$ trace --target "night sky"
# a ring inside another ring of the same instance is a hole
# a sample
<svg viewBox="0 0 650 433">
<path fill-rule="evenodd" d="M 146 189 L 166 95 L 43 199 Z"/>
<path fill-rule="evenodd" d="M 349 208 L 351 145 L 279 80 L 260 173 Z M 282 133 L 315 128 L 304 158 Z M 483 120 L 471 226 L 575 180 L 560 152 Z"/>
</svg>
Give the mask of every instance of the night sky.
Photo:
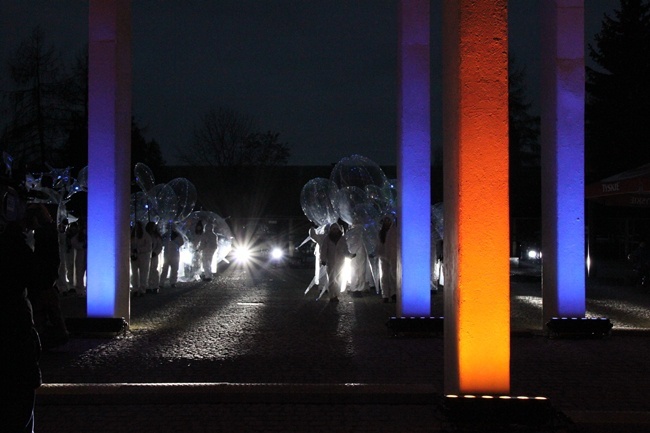
<svg viewBox="0 0 650 433">
<path fill-rule="evenodd" d="M 279 132 L 281 141 L 288 143 L 291 151 L 290 165 L 328 165 L 354 153 L 362 154 L 382 165 L 395 165 L 397 32 L 396 0 L 134 0 L 132 4 L 133 46 L 133 115 L 148 139 L 156 139 L 168 164 L 177 163 L 174 149 L 188 144 L 203 114 L 212 108 L 229 108 L 256 119 L 260 130 Z M 40 24 L 48 41 L 68 57 L 74 57 L 87 43 L 88 0 L 0 0 L 0 32 L 1 50 L 0 89 L 8 88 L 7 55 Z M 539 28 L 536 14 L 540 0 L 509 0 L 510 46 L 518 64 L 527 66 L 531 101 L 537 103 Z M 432 0 L 432 144 L 438 147 L 441 142 L 441 117 L 440 0 Z M 619 0 L 585 0 L 585 39 L 588 44 L 599 30 L 604 12 L 610 14 L 619 6 Z"/>
</svg>

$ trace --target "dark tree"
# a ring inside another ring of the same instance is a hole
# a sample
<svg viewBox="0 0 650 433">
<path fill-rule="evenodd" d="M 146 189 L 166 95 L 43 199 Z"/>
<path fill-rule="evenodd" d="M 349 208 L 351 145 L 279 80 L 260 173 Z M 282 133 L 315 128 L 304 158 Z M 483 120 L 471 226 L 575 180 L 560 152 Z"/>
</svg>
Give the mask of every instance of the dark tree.
<svg viewBox="0 0 650 433">
<path fill-rule="evenodd" d="M 154 139 L 148 141 L 144 136 L 144 131 L 132 118 L 131 133 L 131 157 L 132 165 L 138 162 L 144 163 L 156 173 L 166 164 L 159 145 Z M 67 144 L 67 150 L 69 153 L 68 165 L 74 167 L 75 171 L 88 165 L 88 145 L 87 122 L 78 124 L 78 127 L 70 132 Z"/>
<path fill-rule="evenodd" d="M 195 128 L 193 140 L 188 148 L 178 152 L 179 159 L 191 165 L 206 166 L 269 166 L 282 165 L 287 163 L 290 153 L 287 144 L 279 142 L 279 134 L 269 131 L 265 133 L 259 133 L 254 120 L 250 117 L 229 109 L 220 108 L 216 110 L 212 109 L 204 115 L 199 126 Z"/>
<path fill-rule="evenodd" d="M 162 155 L 159 144 L 154 139 L 147 141 L 144 136 L 144 130 L 137 125 L 136 121 L 132 118 L 131 137 L 131 158 L 132 166 L 139 162 L 146 165 L 155 173 L 159 171 L 165 164 L 165 161 Z"/>
<path fill-rule="evenodd" d="M 290 151 L 286 143 L 279 142 L 279 133 L 268 131 L 265 133 L 255 133 L 248 137 L 246 151 L 247 158 L 246 165 L 255 165 L 266 166 L 285 165 L 290 155 Z"/>
<path fill-rule="evenodd" d="M 15 87 L 5 92 L 10 113 L 10 117 L 2 136 L 3 149 L 12 155 L 17 163 L 22 166 L 29 165 L 42 168 L 46 162 L 55 165 L 61 164 L 57 157 L 58 151 L 66 140 L 66 129 L 70 116 L 65 68 L 58 51 L 51 46 L 46 45 L 44 32 L 38 27 L 33 30 L 30 37 L 21 43 L 12 54 L 8 62 L 9 71 Z"/>
<path fill-rule="evenodd" d="M 88 120 L 88 50 L 86 46 L 78 55 L 75 60 L 69 76 L 67 80 L 68 96 L 68 100 L 71 115 L 69 124 L 67 141 L 64 146 L 63 153 L 63 159 L 71 166 L 78 170 L 82 168 L 88 164 L 88 130 L 87 126 Z"/>
<path fill-rule="evenodd" d="M 65 83 L 68 89 L 67 100 L 71 114 L 67 139 L 64 149 L 66 163 L 78 170 L 88 165 L 88 61 L 87 48 L 77 56 L 71 73 Z M 165 163 L 159 144 L 154 140 L 147 141 L 144 135 L 144 131 L 132 117 L 131 134 L 131 159 L 133 163 L 142 162 L 154 170 L 161 168 Z"/>
<path fill-rule="evenodd" d="M 619 9 L 614 11 L 614 16 L 604 15 L 601 31 L 595 37 L 595 45 L 589 44 L 589 54 L 599 67 L 587 68 L 586 145 L 586 176 L 588 182 L 638 166 L 650 161 L 650 79 L 650 3 L 639 0 L 621 0 Z"/>
<path fill-rule="evenodd" d="M 510 173 L 516 173 L 522 170 L 528 170 L 532 167 L 540 167 L 540 146 L 539 142 L 540 128 L 540 117 L 530 114 L 532 104 L 529 102 L 525 85 L 526 73 L 525 67 L 518 67 L 515 60 L 512 56 L 509 61 L 509 143 Z"/>
<path fill-rule="evenodd" d="M 75 174 L 88 164 L 88 49 L 83 49 L 74 60 L 70 68 L 66 68 L 57 51 L 52 47 L 46 47 L 44 33 L 37 27 L 29 39 L 21 43 L 12 56 L 8 64 L 15 89 L 3 92 L 12 116 L 4 129 L 0 142 L 2 150 L 7 151 L 14 159 L 14 165 L 31 171 L 44 169 L 46 162 L 54 167 L 71 166 Z M 154 140 L 146 140 L 141 127 L 132 119 L 131 138 L 131 157 L 133 162 L 143 162 L 153 170 L 165 165 L 159 144 Z"/>
<path fill-rule="evenodd" d="M 540 228 L 539 221 L 541 210 L 541 187 L 540 146 L 539 142 L 540 128 L 540 117 L 532 114 L 525 84 L 526 72 L 525 68 L 518 66 L 515 59 L 511 56 L 509 63 L 509 154 L 510 188 L 510 217 L 512 238 L 516 245 L 535 239 Z M 518 255 L 520 251 L 514 250 L 511 254 Z"/>
</svg>

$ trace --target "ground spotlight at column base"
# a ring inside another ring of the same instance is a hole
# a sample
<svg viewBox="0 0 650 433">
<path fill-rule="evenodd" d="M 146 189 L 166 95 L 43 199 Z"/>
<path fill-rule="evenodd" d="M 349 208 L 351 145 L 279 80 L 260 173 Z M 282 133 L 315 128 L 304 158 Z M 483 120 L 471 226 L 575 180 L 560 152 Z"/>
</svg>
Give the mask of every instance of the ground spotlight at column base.
<svg viewBox="0 0 650 433">
<path fill-rule="evenodd" d="M 473 425 L 480 426 L 481 431 L 488 431 L 492 428 L 510 426 L 544 427 L 557 424 L 558 415 L 547 398 L 540 397 L 494 395 L 452 395 L 444 395 L 442 406 L 447 420 L 455 425 L 468 427 Z"/>
<path fill-rule="evenodd" d="M 549 338 L 602 338 L 610 335 L 613 325 L 608 318 L 562 317 L 554 317 L 546 323 L 547 333 Z"/>
<path fill-rule="evenodd" d="M 444 327 L 444 317 L 390 317 L 387 323 L 388 330 L 394 335 L 405 334 L 442 334 Z"/>
</svg>

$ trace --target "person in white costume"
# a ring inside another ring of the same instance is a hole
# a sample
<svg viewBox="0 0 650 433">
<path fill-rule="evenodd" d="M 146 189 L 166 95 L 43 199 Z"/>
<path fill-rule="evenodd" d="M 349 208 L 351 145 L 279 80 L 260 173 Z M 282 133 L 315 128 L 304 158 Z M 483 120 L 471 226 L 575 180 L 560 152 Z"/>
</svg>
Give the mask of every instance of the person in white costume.
<svg viewBox="0 0 650 433">
<path fill-rule="evenodd" d="M 211 281 L 213 277 L 212 270 L 212 261 L 218 245 L 218 240 L 217 235 L 214 231 L 214 226 L 209 221 L 205 226 L 205 230 L 201 235 L 198 246 L 198 251 L 200 251 L 201 257 L 201 264 L 202 268 L 201 279 L 205 281 Z"/>
<path fill-rule="evenodd" d="M 380 289 L 382 296 L 384 302 L 396 301 L 397 273 L 397 230 L 396 223 L 391 215 L 385 215 L 381 220 L 381 226 L 378 232 L 378 240 L 376 250 L 377 257 L 379 258 L 380 274 Z"/>
<path fill-rule="evenodd" d="M 78 226 L 78 230 L 74 236 L 70 240 L 71 245 L 74 250 L 74 291 L 81 296 L 85 296 L 86 290 L 84 279 L 86 271 L 87 249 L 87 230 L 85 221 L 82 219 L 77 219 Z"/>
<path fill-rule="evenodd" d="M 159 269 L 159 257 L 163 247 L 163 239 L 156 223 L 151 221 L 146 224 L 145 229 L 148 232 L 152 239 L 152 251 L 150 265 L 149 269 L 148 286 L 146 290 L 149 293 L 158 293 L 159 291 L 160 276 Z"/>
<path fill-rule="evenodd" d="M 343 278 L 343 269 L 346 257 L 354 257 L 349 251 L 348 245 L 343 235 L 343 230 L 339 224 L 335 223 L 329 227 L 328 234 L 323 243 L 320 257 L 322 266 L 327 266 L 328 282 L 328 290 L 330 302 L 338 302 Z"/>
<path fill-rule="evenodd" d="M 170 285 L 174 288 L 178 278 L 178 274 L 180 262 L 180 249 L 184 244 L 184 240 L 181 234 L 176 229 L 172 229 L 171 232 L 164 237 L 163 256 L 164 260 L 161 273 L 160 287 L 164 286 L 165 281 L 169 278 Z"/>
<path fill-rule="evenodd" d="M 131 233 L 131 284 L 134 297 L 144 296 L 148 283 L 148 278 L 153 244 L 152 243 L 151 235 L 146 231 L 142 222 L 136 221 Z"/>
<path fill-rule="evenodd" d="M 326 238 L 329 229 L 329 225 L 316 228 L 312 226 L 309 230 L 309 237 L 315 244 L 314 252 L 315 258 L 315 263 L 314 276 L 311 281 L 305 292 L 306 295 L 313 286 L 319 286 L 321 289 L 318 299 L 320 298 L 328 286 L 327 273 L 327 267 L 321 265 L 321 260 L 320 258 L 322 249 L 322 245 Z"/>
</svg>

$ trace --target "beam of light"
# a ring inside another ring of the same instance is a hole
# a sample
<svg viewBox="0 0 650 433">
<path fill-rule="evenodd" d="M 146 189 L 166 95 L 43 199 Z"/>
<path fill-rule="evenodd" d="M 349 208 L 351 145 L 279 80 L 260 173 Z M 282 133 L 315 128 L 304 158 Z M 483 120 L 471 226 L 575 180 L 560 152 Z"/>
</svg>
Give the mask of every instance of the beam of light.
<svg viewBox="0 0 650 433">
<path fill-rule="evenodd" d="M 342 268 L 341 275 L 342 275 L 340 289 L 341 294 L 346 291 L 347 287 L 351 284 L 352 280 L 352 260 L 347 257 L 344 260 L 344 264 Z"/>
<path fill-rule="evenodd" d="M 168 361 L 213 361 L 228 360 L 235 363 L 240 357 L 245 357 L 249 352 L 257 350 L 254 336 L 266 332 L 263 328 L 267 317 L 275 314 L 268 289 L 253 291 L 240 291 L 227 303 L 218 302 L 194 315 L 182 332 L 168 332 L 169 324 L 180 320 L 187 321 L 187 310 L 172 304 L 163 307 L 159 314 L 167 320 L 141 320 L 130 325 L 133 334 L 127 339 L 115 339 L 112 343 L 116 349 L 108 353 L 105 347 L 92 348 L 84 352 L 83 356 L 90 358 L 101 356 L 102 362 L 117 363 L 133 355 L 134 351 L 141 350 L 139 342 L 156 338 L 156 344 L 148 355 Z M 198 341 L 203 341 L 207 344 L 194 344 Z M 236 314 L 232 314 L 233 309 L 237 310 Z"/>
<path fill-rule="evenodd" d="M 615 300 L 609 299 L 591 299 L 588 304 L 588 310 L 584 317 L 593 318 L 600 318 L 604 316 L 610 316 L 615 328 L 626 329 L 642 329 L 646 330 L 650 329 L 650 322 L 645 305 L 631 302 L 619 299 Z M 624 317 L 625 321 L 616 320 L 615 317 Z"/>
<path fill-rule="evenodd" d="M 89 15 L 88 134 L 88 196 L 87 303 L 87 317 L 123 317 L 129 322 L 129 229 L 130 160 L 131 97 L 130 0 L 125 0 L 90 1 Z"/>
<path fill-rule="evenodd" d="M 184 269 L 186 265 L 191 265 L 193 262 L 193 254 L 190 248 L 184 246 L 180 249 L 179 254 L 179 264 L 180 262 L 179 271 L 179 276 L 181 271 L 182 271 L 184 276 Z"/>
<path fill-rule="evenodd" d="M 444 253 L 447 280 L 445 286 L 445 390 L 451 393 L 490 394 L 508 394 L 510 385 L 509 207 L 508 186 L 508 65 L 507 0 L 445 0 L 443 4 L 443 28 L 444 153 L 445 182 L 444 187 Z"/>
<path fill-rule="evenodd" d="M 542 306 L 542 300 L 540 296 L 528 296 L 518 295 L 514 297 L 514 302 L 526 304 L 537 308 L 541 308 Z"/>
<path fill-rule="evenodd" d="M 428 0 L 399 1 L 399 61 L 398 132 L 398 227 L 399 231 L 398 290 L 398 316 L 406 316 L 429 317 L 430 313 L 430 277 L 431 273 L 430 254 L 430 234 L 431 202 L 430 194 L 431 164 L 429 56 L 429 20 L 430 8 Z"/>
<path fill-rule="evenodd" d="M 551 2 L 543 2 L 542 15 L 543 38 L 542 43 L 542 127 L 541 131 L 542 157 L 542 242 L 544 253 L 543 279 L 544 321 L 548 321 L 552 317 L 582 317 L 585 313 L 585 262 L 584 173 L 584 73 L 584 6 L 581 0 L 558 0 Z"/>
</svg>

